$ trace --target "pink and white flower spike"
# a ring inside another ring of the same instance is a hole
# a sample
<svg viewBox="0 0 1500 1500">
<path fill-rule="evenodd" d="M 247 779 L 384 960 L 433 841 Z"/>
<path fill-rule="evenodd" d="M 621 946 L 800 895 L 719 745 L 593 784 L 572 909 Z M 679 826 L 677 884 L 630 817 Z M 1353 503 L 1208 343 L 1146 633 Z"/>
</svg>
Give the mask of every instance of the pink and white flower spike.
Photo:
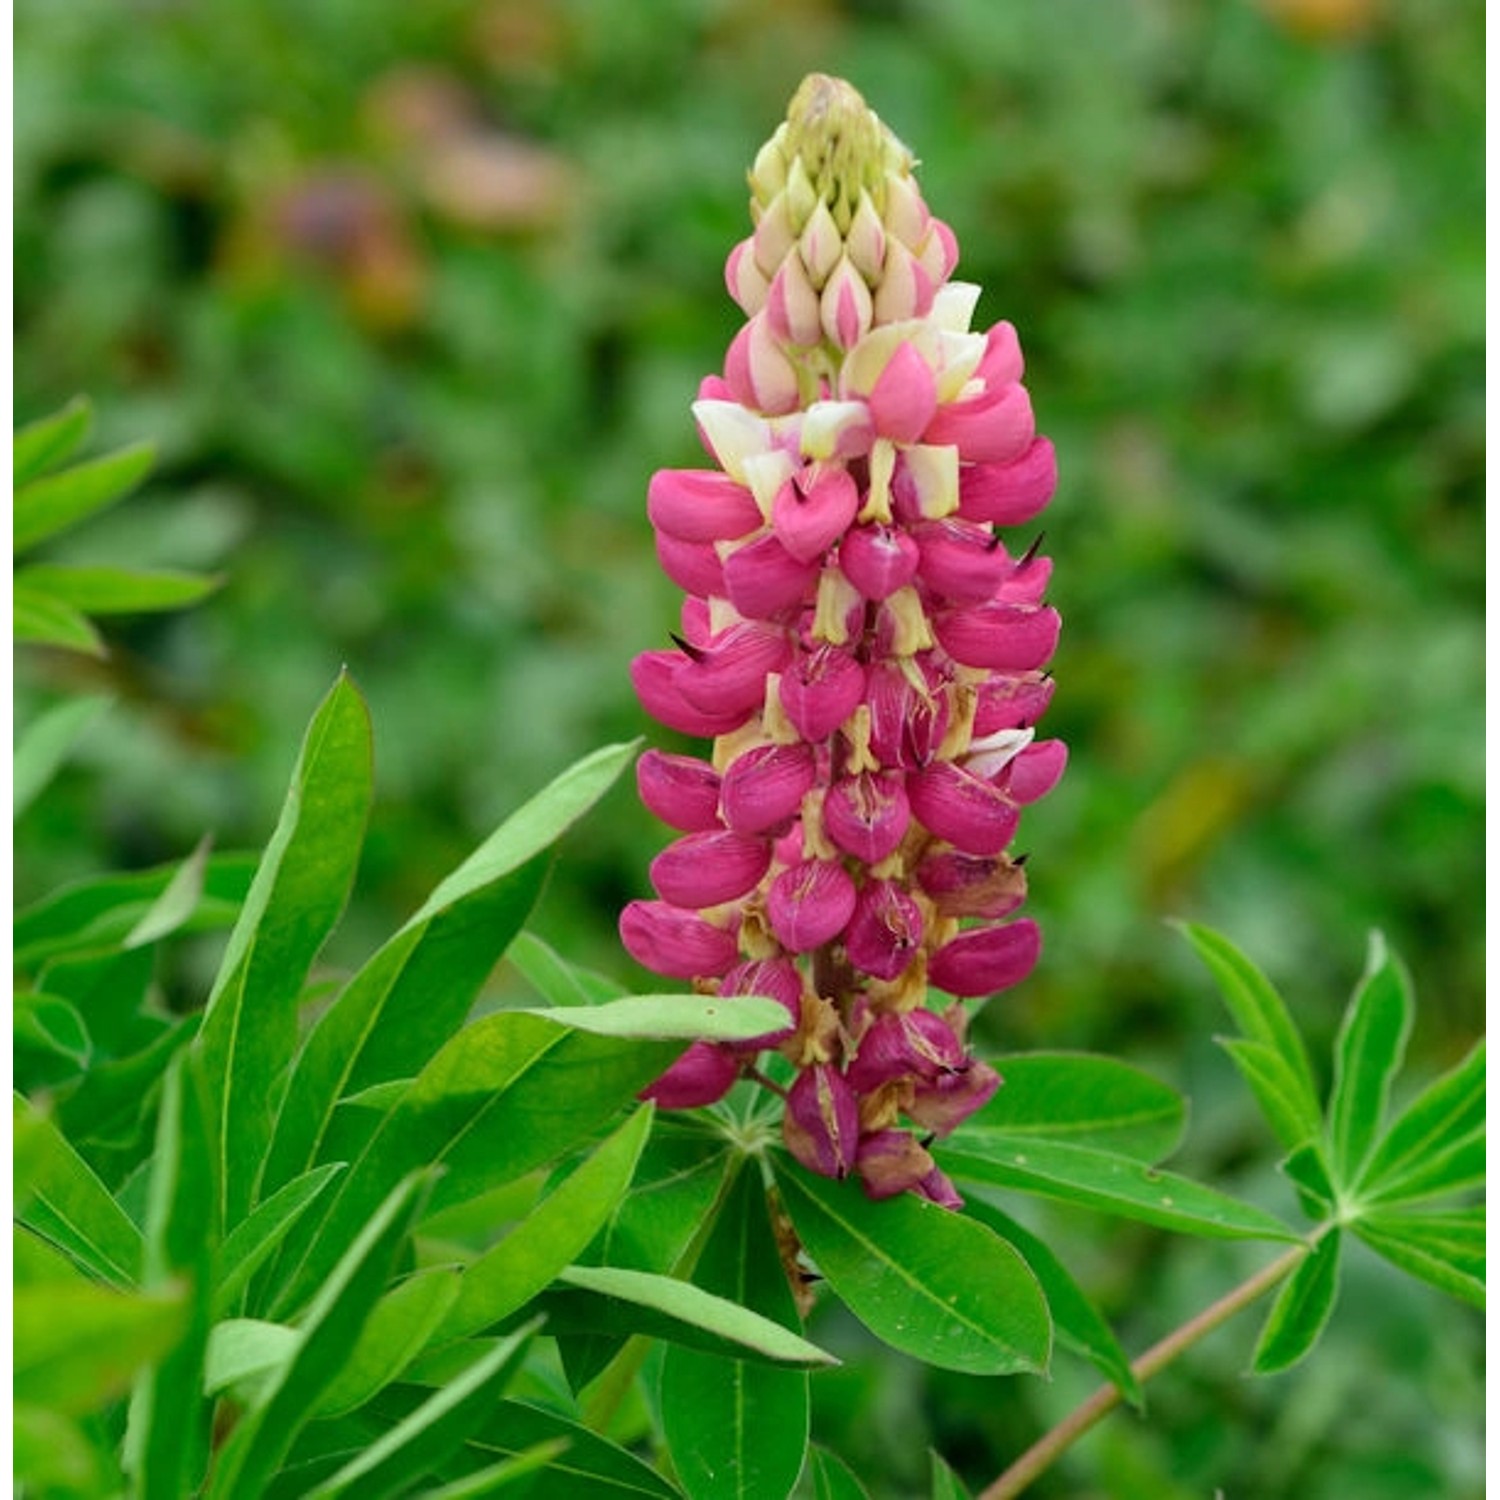
<svg viewBox="0 0 1500 1500">
<path fill-rule="evenodd" d="M 966 1048 L 963 1006 L 927 1009 L 928 986 L 973 999 L 1023 982 L 1041 953 L 1037 924 L 1009 918 L 1025 899 L 1026 876 L 1010 852 L 1023 808 L 1049 791 L 1065 769 L 1066 746 L 1033 735 L 1053 691 L 1048 670 L 1061 620 L 1045 599 L 1051 562 L 997 529 L 1031 524 L 1050 500 L 1057 479 L 1053 444 L 1037 434 L 1015 327 L 969 328 L 980 288 L 954 279 L 958 243 L 923 202 L 910 153 L 846 82 L 812 74 L 750 172 L 752 233 L 729 254 L 725 284 L 747 319 L 692 408 L 711 468 L 659 471 L 646 500 L 663 568 L 688 594 L 675 650 L 642 653 L 631 672 L 644 708 L 672 731 L 714 739 L 710 760 L 650 750 L 637 771 L 642 801 L 679 834 L 651 866 L 658 899 L 631 902 L 620 917 L 623 943 L 641 964 L 711 994 L 770 993 L 787 1008 L 789 1027 L 733 1049 L 698 1043 L 644 1094 L 666 1109 L 714 1102 L 769 1049 L 795 1068 L 784 1117 L 785 1144 L 807 1168 L 830 1177 L 857 1175 L 872 1198 L 911 1192 L 950 1209 L 962 1203 L 925 1148 L 989 1101 L 1002 1079 Z"/>
</svg>

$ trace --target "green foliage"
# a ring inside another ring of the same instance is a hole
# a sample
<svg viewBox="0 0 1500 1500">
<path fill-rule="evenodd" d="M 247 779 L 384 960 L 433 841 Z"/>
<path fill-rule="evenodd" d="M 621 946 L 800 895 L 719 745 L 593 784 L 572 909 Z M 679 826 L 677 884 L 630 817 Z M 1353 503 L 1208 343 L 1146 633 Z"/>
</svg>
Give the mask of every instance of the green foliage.
<svg viewBox="0 0 1500 1500">
<path fill-rule="evenodd" d="M 59 412 L 30 424 L 16 434 L 13 452 L 13 553 L 17 558 L 126 498 L 141 483 L 155 462 L 154 448 L 141 443 L 97 459 L 61 468 L 86 438 L 92 421 L 89 403 L 77 397 Z M 104 614 L 137 614 L 177 609 L 199 601 L 219 585 L 216 579 L 178 571 L 145 571 L 102 565 L 32 563 L 18 570 L 13 580 L 13 631 L 17 640 L 103 657 L 105 645 L 89 617 Z"/>
<path fill-rule="evenodd" d="M 1420 1094 L 1394 1121 L 1388 1120 L 1389 1089 L 1401 1065 L 1415 1010 L 1409 975 L 1378 932 L 1371 934 L 1365 972 L 1346 1006 L 1335 1049 L 1333 1076 L 1326 1112 L 1310 1132 L 1286 1128 L 1291 1110 L 1300 1111 L 1300 1082 L 1296 1101 L 1245 1060 L 1244 1043 L 1230 1038 L 1223 1043 L 1250 1085 L 1275 1135 L 1295 1147 L 1281 1166 L 1299 1189 L 1303 1206 L 1319 1224 L 1306 1256 L 1283 1287 L 1266 1321 L 1252 1364 L 1258 1374 L 1282 1371 L 1310 1354 L 1324 1331 L 1336 1302 L 1344 1228 L 1394 1265 L 1465 1301 L 1483 1307 L 1483 1205 L 1454 1202 L 1484 1185 L 1485 1163 L 1483 1041 L 1466 1059 Z M 1240 1028 L 1274 1037 L 1278 1057 L 1306 1056 L 1285 1004 L 1244 955 L 1218 935 L 1187 927 L 1186 933 L 1210 968 Z"/>
</svg>

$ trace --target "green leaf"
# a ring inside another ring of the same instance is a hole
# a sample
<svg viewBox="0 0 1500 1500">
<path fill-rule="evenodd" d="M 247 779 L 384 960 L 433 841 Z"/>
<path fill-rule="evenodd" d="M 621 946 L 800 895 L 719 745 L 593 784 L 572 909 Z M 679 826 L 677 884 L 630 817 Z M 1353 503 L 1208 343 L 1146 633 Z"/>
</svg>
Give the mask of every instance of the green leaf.
<svg viewBox="0 0 1500 1500">
<path fill-rule="evenodd" d="M 1241 1033 L 1248 1039 L 1267 1044 L 1282 1056 L 1296 1092 L 1296 1113 L 1300 1117 L 1319 1115 L 1317 1090 L 1303 1040 L 1283 1000 L 1258 967 L 1223 936 L 1206 927 L 1191 923 L 1177 923 L 1216 981 L 1223 998 Z"/>
<path fill-rule="evenodd" d="M 92 411 L 88 399 L 79 395 L 57 412 L 31 423 L 15 432 L 13 444 L 13 486 L 19 487 L 46 471 L 64 462 L 85 441 L 92 424 Z"/>
<path fill-rule="evenodd" d="M 1296 1189 L 1305 1211 L 1315 1220 L 1329 1217 L 1336 1205 L 1337 1194 L 1328 1175 L 1321 1144 L 1317 1142 L 1310 1142 L 1288 1156 L 1280 1165 L 1280 1169 L 1291 1181 Z"/>
<path fill-rule="evenodd" d="M 432 1198 L 434 1212 L 521 1176 L 584 1141 L 669 1064 L 681 1044 L 622 1041 L 568 1030 L 534 1016 L 500 1011 L 467 1026 L 435 1056 L 383 1120 L 324 1212 L 304 1219 L 287 1239 L 288 1266 L 274 1311 L 293 1309 L 322 1275 L 332 1255 L 401 1173 L 429 1164 L 442 1164 L 447 1170 Z"/>
<path fill-rule="evenodd" d="M 1395 1266 L 1453 1296 L 1482 1309 L 1486 1306 L 1484 1210 L 1480 1208 L 1444 1214 L 1384 1210 L 1374 1212 L 1354 1223 L 1354 1232 L 1373 1250 Z"/>
<path fill-rule="evenodd" d="M 1336 1045 L 1334 1082 L 1328 1110 L 1335 1180 L 1349 1186 L 1356 1181 L 1380 1129 L 1385 1112 L 1391 1081 L 1403 1059 L 1414 1008 L 1408 976 L 1396 958 L 1388 952 L 1382 935 L 1371 933 L 1366 970 L 1346 1009 Z"/>
<path fill-rule="evenodd" d="M 365 1500 L 412 1493 L 409 1486 L 461 1446 L 473 1428 L 479 1425 L 515 1372 L 540 1320 L 513 1333 L 368 1447 L 360 1455 L 311 1492 L 308 1500 L 333 1500 L 353 1492 Z"/>
<path fill-rule="evenodd" d="M 107 654 L 102 637 L 85 616 L 72 607 L 48 595 L 17 582 L 13 590 L 13 638 L 17 641 L 62 648 L 102 658 Z"/>
<path fill-rule="evenodd" d="M 124 1482 L 108 1456 L 91 1440 L 81 1425 L 54 1410 L 17 1403 L 13 1409 L 13 1471 L 17 1495 L 88 1497 L 118 1494 Z"/>
<path fill-rule="evenodd" d="M 1265 1323 L 1252 1360 L 1252 1370 L 1259 1374 L 1277 1373 L 1298 1363 L 1312 1351 L 1326 1326 L 1337 1297 L 1341 1242 L 1338 1228 L 1329 1228 L 1282 1286 Z"/>
<path fill-rule="evenodd" d="M 301 751 L 278 826 L 266 850 L 215 981 L 196 1046 L 202 1054 L 208 1094 L 217 1103 L 216 1136 L 224 1224 L 231 1229 L 253 1205 L 255 1187 L 271 1141 L 273 1088 L 296 1051 L 298 994 L 311 963 L 343 909 L 355 873 L 371 796 L 371 726 L 365 704 L 349 678 L 341 676 L 314 716 Z"/>
<path fill-rule="evenodd" d="M 177 864 L 124 876 L 115 875 L 73 883 L 18 913 L 13 928 L 14 964 L 25 972 L 57 956 L 120 946 L 181 872 Z M 231 924 L 246 896 L 256 867 L 253 856 L 226 854 L 211 857 L 207 863 L 202 901 L 188 924 L 192 931 L 212 930 Z"/>
<path fill-rule="evenodd" d="M 268 1198 L 225 1239 L 219 1251 L 214 1313 L 220 1317 L 227 1315 L 254 1273 L 279 1245 L 291 1227 L 335 1177 L 346 1169 L 346 1163 L 334 1162 L 311 1170 L 290 1182 Z"/>
<path fill-rule="evenodd" d="M 602 1000 L 618 998 L 626 993 L 625 989 L 614 981 L 573 965 L 565 960 L 543 941 L 530 932 L 521 932 L 512 944 L 507 956 L 509 962 L 545 1000 L 554 1006 L 592 1005 Z"/>
<path fill-rule="evenodd" d="M 593 806 L 627 765 L 633 746 L 617 746 L 584 759 L 566 772 L 504 822 L 467 861 L 440 883 L 417 913 L 359 971 L 320 1020 L 299 1058 L 278 1120 L 265 1181 L 275 1187 L 315 1162 L 336 1102 L 343 1094 L 416 1072 L 446 1044 L 464 1021 L 476 992 L 527 917 L 546 873 L 545 849 Z"/>
<path fill-rule="evenodd" d="M 719 999 L 705 995 L 635 995 L 586 1008 L 570 1007 L 523 1011 L 564 1026 L 598 1035 L 624 1038 L 698 1040 L 729 1042 L 740 1041 L 787 1029 L 787 1010 L 778 1002 L 764 997 L 736 996 Z"/>
<path fill-rule="evenodd" d="M 195 604 L 222 585 L 222 578 L 167 570 L 128 570 L 105 566 L 33 564 L 16 573 L 15 582 L 29 591 L 50 597 L 89 616 L 162 612 Z"/>
<path fill-rule="evenodd" d="M 84 1415 L 126 1392 L 138 1369 L 168 1354 L 181 1336 L 188 1316 L 183 1291 L 133 1293 L 83 1282 L 17 1288 L 13 1302 L 14 1400 L 74 1415 Z"/>
<path fill-rule="evenodd" d="M 230 1390 L 257 1392 L 268 1375 L 285 1368 L 303 1339 L 298 1330 L 285 1325 L 247 1318 L 226 1320 L 215 1324 L 210 1331 L 205 1360 L 204 1391 L 210 1395 Z"/>
<path fill-rule="evenodd" d="M 932 1500 L 971 1500 L 969 1492 L 955 1472 L 935 1450 L 930 1453 L 931 1461 Z"/>
<path fill-rule="evenodd" d="M 87 1028 L 82 1017 L 71 1003 L 63 998 L 34 991 L 21 990 L 13 995 L 13 1037 L 16 1045 L 32 1047 L 68 1060 L 80 1067 L 86 1065 L 92 1050 Z"/>
<path fill-rule="evenodd" d="M 149 909 L 124 937 L 121 946 L 127 950 L 156 942 L 181 928 L 198 909 L 202 898 L 212 844 L 212 835 L 205 835 L 174 875 L 166 887 Z"/>
<path fill-rule="evenodd" d="M 197 1491 L 206 1466 L 208 1447 L 208 1411 L 203 1399 L 203 1378 L 211 1311 L 217 1197 L 206 1111 L 187 1053 L 179 1053 L 165 1075 L 147 1203 L 143 1283 L 157 1290 L 187 1287 L 187 1316 L 183 1336 L 169 1355 L 139 1377 L 132 1397 L 126 1441 L 126 1467 L 135 1480 L 135 1500 L 174 1500 Z"/>
<path fill-rule="evenodd" d="M 480 1331 L 511 1315 L 551 1282 L 592 1241 L 627 1190 L 651 1126 L 652 1108 L 647 1106 L 639 1110 L 556 1187 L 510 1233 L 465 1270 L 456 1302 L 441 1322 L 443 1337 L 459 1337 Z"/>
<path fill-rule="evenodd" d="M 299 1331 L 300 1337 L 291 1358 L 267 1386 L 257 1404 L 248 1409 L 217 1457 L 209 1490 L 211 1500 L 257 1496 L 287 1455 L 293 1442 L 356 1345 L 360 1331 L 388 1281 L 397 1254 L 419 1215 L 430 1174 L 415 1171 L 399 1182 L 373 1212 L 317 1292 Z"/>
<path fill-rule="evenodd" d="M 30 1170 L 24 1185 L 31 1196 L 19 1218 L 64 1251 L 98 1279 L 124 1288 L 136 1283 L 142 1259 L 142 1234 L 56 1127 L 22 1095 L 14 1099 L 14 1127 L 17 1137 L 29 1133 Z"/>
<path fill-rule="evenodd" d="M 14 816 L 19 816 L 52 779 L 75 746 L 114 701 L 107 695 L 89 695 L 62 703 L 44 713 L 22 733 L 14 754 L 12 767 Z"/>
<path fill-rule="evenodd" d="M 1037 1136 L 1095 1146 L 1152 1163 L 1173 1152 L 1180 1140 L 1185 1121 L 1185 1102 L 1175 1090 L 1137 1069 L 1114 1058 L 1084 1053 L 1038 1053 L 1008 1055 L 993 1060 L 1005 1083 L 982 1109 L 965 1121 L 955 1138 L 983 1138 L 997 1132 L 1010 1136 Z"/>
<path fill-rule="evenodd" d="M 1294 1153 L 1320 1139 L 1322 1122 L 1316 1108 L 1309 1112 L 1307 1096 L 1285 1056 L 1270 1043 L 1235 1037 L 1215 1037 L 1216 1042 L 1228 1054 L 1253 1095 L 1273 1132 L 1288 1151 Z"/>
<path fill-rule="evenodd" d="M 1425 1089 L 1396 1119 L 1361 1172 L 1356 1190 L 1364 1197 L 1420 1167 L 1432 1155 L 1445 1149 L 1453 1140 L 1469 1134 L 1485 1120 L 1485 1041 L 1481 1038 L 1456 1066 Z"/>
<path fill-rule="evenodd" d="M 772 1321 L 682 1280 L 620 1268 L 574 1265 L 560 1274 L 559 1281 L 605 1300 L 619 1300 L 657 1318 L 633 1325 L 657 1336 L 680 1339 L 691 1346 L 737 1355 L 744 1351 L 783 1364 L 814 1366 L 838 1364 L 834 1357 Z M 587 1326 L 591 1315 L 576 1316 L 575 1308 L 598 1307 L 598 1302 L 575 1303 L 570 1307 L 560 1298 L 550 1305 L 565 1308 L 562 1319 L 549 1318 L 549 1326 Z M 598 1322 L 601 1329 L 609 1326 L 607 1308 Z M 693 1330 L 709 1335 L 707 1339 L 693 1337 Z"/>
<path fill-rule="evenodd" d="M 1126 1355 L 1110 1326 L 1049 1246 L 984 1197 L 971 1195 L 964 1211 L 1014 1246 L 1025 1260 L 1043 1289 L 1057 1340 L 1093 1363 L 1136 1410 L 1145 1410 L 1145 1395 Z"/>
<path fill-rule="evenodd" d="M 13 517 L 13 550 L 17 555 L 125 498 L 144 478 L 154 463 L 154 447 L 148 443 L 140 443 L 43 478 L 32 479 L 15 490 Z"/>
<path fill-rule="evenodd" d="M 1486 1179 L 1487 1154 L 1485 1130 L 1482 1126 L 1443 1149 L 1436 1150 L 1403 1173 L 1390 1173 L 1367 1189 L 1360 1200 L 1365 1204 L 1387 1206 L 1412 1203 L 1482 1186 Z"/>
<path fill-rule="evenodd" d="M 1050 1354 L 1051 1323 L 1037 1279 L 1015 1249 L 978 1222 L 908 1194 L 872 1203 L 855 1184 L 818 1177 L 778 1154 L 773 1164 L 785 1206 L 804 1248 L 840 1298 L 871 1331 L 894 1348 L 940 1368 L 989 1375 L 1046 1370 Z"/>
<path fill-rule="evenodd" d="M 569 1442 L 565 1438 L 541 1443 L 510 1458 L 472 1472 L 453 1482 L 420 1492 L 415 1500 L 482 1500 L 507 1488 L 536 1472 L 550 1466 L 568 1450 Z"/>
<path fill-rule="evenodd" d="M 436 888 L 414 921 L 421 920 L 515 868 L 547 848 L 592 807 L 633 760 L 640 741 L 605 746 L 576 763 L 502 824 L 477 851 Z"/>
<path fill-rule="evenodd" d="M 566 1442 L 567 1448 L 546 1467 L 551 1478 L 536 1487 L 536 1494 L 564 1496 L 569 1500 L 680 1500 L 679 1492 L 651 1468 L 621 1448 L 560 1415 L 520 1401 L 502 1399 L 467 1445 L 468 1451 L 513 1458 L 533 1450 L 542 1443 Z"/>
<path fill-rule="evenodd" d="M 815 1500 L 869 1500 L 867 1492 L 844 1461 L 828 1450 L 813 1446 L 810 1451 Z"/>
<path fill-rule="evenodd" d="M 978 1142 L 968 1139 L 935 1148 L 940 1165 L 957 1179 L 1034 1193 L 1186 1233 L 1215 1237 L 1296 1241 L 1300 1237 L 1266 1212 L 1173 1173 L 1147 1167 L 1126 1157 L 1063 1142 L 1024 1137 L 1009 1138 L 996 1131 Z"/>
<path fill-rule="evenodd" d="M 335 1415 L 355 1409 L 401 1375 L 413 1358 L 427 1345 L 459 1294 L 460 1272 L 457 1266 L 441 1265 L 415 1272 L 384 1294 L 370 1314 L 354 1350 L 319 1402 L 319 1416 Z"/>
<path fill-rule="evenodd" d="M 810 1412 L 807 1372 L 742 1360 L 730 1360 L 674 1344 L 667 1347 L 662 1364 L 660 1402 L 663 1431 L 678 1481 L 691 1500 L 786 1500 L 802 1469 L 808 1440 Z M 757 1163 L 744 1162 L 719 1212 L 694 1271 L 696 1285 L 799 1333 L 802 1325 L 780 1259 Z"/>
</svg>

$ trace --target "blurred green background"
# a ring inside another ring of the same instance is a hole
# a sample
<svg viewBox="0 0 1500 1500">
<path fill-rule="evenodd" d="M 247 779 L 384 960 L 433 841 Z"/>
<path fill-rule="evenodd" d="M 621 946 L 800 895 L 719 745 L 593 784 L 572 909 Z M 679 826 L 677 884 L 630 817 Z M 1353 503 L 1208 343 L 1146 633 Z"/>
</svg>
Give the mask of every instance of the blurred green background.
<svg viewBox="0 0 1500 1500">
<path fill-rule="evenodd" d="M 1223 1018 L 1166 915 L 1218 924 L 1265 965 L 1324 1055 L 1371 926 L 1383 928 L 1417 977 L 1414 1082 L 1454 1060 L 1481 1026 L 1483 9 L 1478 0 L 581 0 L 20 1 L 15 54 L 17 421 L 91 393 L 105 443 L 153 437 L 162 457 L 145 497 L 82 530 L 66 556 L 220 570 L 227 586 L 196 611 L 117 625 L 103 666 L 26 651 L 17 662 L 19 722 L 56 697 L 103 685 L 119 704 L 16 834 L 16 893 L 27 900 L 76 875 L 179 858 L 210 828 L 220 848 L 256 846 L 269 832 L 303 724 L 342 663 L 351 667 L 376 715 L 379 797 L 356 904 L 328 961 L 355 963 L 517 802 L 594 745 L 647 731 L 625 668 L 675 623 L 676 591 L 657 573 L 643 499 L 651 471 L 700 461 L 687 404 L 738 326 L 720 266 L 747 227 L 744 170 L 806 70 L 846 75 L 920 157 L 927 201 L 956 228 L 983 318 L 1018 324 L 1040 427 L 1057 441 L 1063 481 L 1046 521 L 1064 630 L 1049 728 L 1073 747 L 1069 776 L 1022 830 L 1048 953 L 1036 977 L 985 1014 L 988 1047 L 1114 1050 L 1190 1091 L 1196 1112 L 1186 1166 L 1294 1214 L 1247 1099 L 1209 1039 Z M 1153 1387 L 1153 1421 L 1118 1418 L 1036 1491 L 1039 1496 L 1461 1497 L 1482 1491 L 1480 1322 L 1355 1253 L 1331 1340 L 1307 1368 L 1265 1383 L 1242 1381 L 1254 1328 L 1234 1328 Z M 880 1357 L 847 1329 L 851 1366 L 821 1381 L 816 1427 L 885 1497 L 920 1494 L 929 1442 L 979 1485 L 1089 1386 L 1071 1365 L 1051 1385 L 960 1381 Z M 1060 1242 L 1138 1350 L 1255 1265 L 1255 1254 L 1083 1222 L 1059 1219 Z M 535 926 L 582 961 L 633 978 L 612 926 L 665 837 L 623 787 L 568 843 Z"/>
</svg>

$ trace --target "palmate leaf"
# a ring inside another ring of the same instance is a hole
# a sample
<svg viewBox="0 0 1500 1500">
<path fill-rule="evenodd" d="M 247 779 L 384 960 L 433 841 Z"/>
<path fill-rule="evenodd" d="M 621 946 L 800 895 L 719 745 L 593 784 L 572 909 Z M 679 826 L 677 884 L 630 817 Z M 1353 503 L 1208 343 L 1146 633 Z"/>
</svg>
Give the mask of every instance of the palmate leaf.
<svg viewBox="0 0 1500 1500">
<path fill-rule="evenodd" d="M 1419 1209 L 1389 1209 L 1369 1211 L 1354 1224 L 1354 1232 L 1374 1251 L 1401 1269 L 1454 1296 L 1482 1309 L 1485 1305 L 1485 1211 L 1482 1204 L 1471 1208 L 1445 1211 L 1427 1211 Z"/>
<path fill-rule="evenodd" d="M 941 1368 L 992 1375 L 1045 1370 L 1050 1357 L 1052 1328 L 1044 1297 L 1033 1273 L 1014 1248 L 978 1222 L 907 1194 L 872 1203 L 857 1185 L 816 1176 L 778 1153 L 773 1159 L 778 1188 L 801 1243 L 839 1298 L 872 1332 L 894 1348 Z"/>
<path fill-rule="evenodd" d="M 1039 1052 L 1004 1056 L 993 1060 L 1005 1083 L 982 1109 L 965 1122 L 953 1139 L 979 1139 L 999 1134 L 1011 1139 L 1032 1136 L 1098 1147 L 1150 1164 L 1172 1153 L 1181 1139 L 1186 1114 L 1184 1100 L 1175 1090 L 1128 1064 L 1114 1058 L 1089 1054 Z"/>
<path fill-rule="evenodd" d="M 1297 1364 L 1311 1352 L 1326 1327 L 1337 1296 L 1341 1241 L 1339 1229 L 1330 1227 L 1284 1283 L 1270 1311 L 1252 1359 L 1252 1370 L 1258 1374 L 1276 1373 Z"/>
<path fill-rule="evenodd" d="M 1300 1123 L 1285 1144 L 1292 1150 L 1319 1130 L 1321 1123 L 1318 1095 L 1304 1042 L 1283 1000 L 1258 967 L 1223 936 L 1199 924 L 1176 923 L 1215 979 L 1222 997 L 1244 1038 L 1269 1048 L 1280 1058 L 1281 1067 L 1275 1070 L 1282 1083 L 1275 1108 L 1266 1109 L 1274 1128 L 1288 1117 Z M 1260 1100 L 1259 1071 L 1246 1074 L 1247 1081 Z"/>
<path fill-rule="evenodd" d="M 88 400 L 82 396 L 74 398 L 63 408 L 16 431 L 13 443 L 13 485 L 19 487 L 65 461 L 85 440 L 92 426 L 92 409 Z"/>
<path fill-rule="evenodd" d="M 264 1182 L 276 1188 L 317 1161 L 338 1098 L 390 1079 L 413 1077 L 453 1035 L 469 1012 L 473 997 L 528 915 L 546 872 L 546 850 L 610 788 L 633 756 L 634 744 L 610 746 L 579 761 L 499 826 L 471 857 L 440 883 L 417 913 L 354 976 L 318 1023 L 300 1054 L 278 1120 Z"/>
<path fill-rule="evenodd" d="M 342 912 L 354 879 L 371 797 L 373 771 L 370 722 L 364 702 L 348 677 L 341 676 L 314 716 L 304 740 L 278 826 L 266 850 L 216 978 L 197 1040 L 207 1092 L 216 1104 L 214 1131 L 223 1222 L 230 1229 L 249 1212 L 271 1140 L 273 1090 L 297 1048 L 297 1000 L 309 967 Z"/>
<path fill-rule="evenodd" d="M 1399 1115 L 1377 1145 L 1361 1173 L 1355 1188 L 1361 1197 L 1372 1197 L 1425 1168 L 1430 1159 L 1449 1150 L 1453 1142 L 1472 1136 L 1485 1122 L 1485 1042 L 1482 1038 L 1455 1067 L 1428 1086 Z"/>
<path fill-rule="evenodd" d="M 692 1500 L 785 1500 L 802 1469 L 809 1433 L 809 1384 L 806 1372 L 743 1360 L 730 1360 L 672 1344 L 663 1358 L 660 1397 L 664 1436 L 680 1484 Z M 800 1333 L 801 1321 L 781 1264 L 757 1164 L 745 1161 L 717 1216 L 694 1271 L 695 1284 Z"/>
<path fill-rule="evenodd" d="M 154 463 L 154 447 L 148 443 L 140 443 L 44 477 L 30 479 L 15 489 L 13 519 L 13 550 L 17 555 L 124 499 L 140 484 Z"/>
<path fill-rule="evenodd" d="M 1270 1214 L 1179 1175 L 1147 1166 L 1126 1157 L 1074 1144 L 1031 1137 L 1010 1137 L 997 1131 L 975 1138 L 955 1131 L 951 1144 L 940 1143 L 934 1148 L 939 1164 L 957 1180 L 1025 1191 L 1190 1234 L 1214 1237 L 1295 1241 L 1300 1237 Z"/>
<path fill-rule="evenodd" d="M 1409 978 L 1378 932 L 1371 934 L 1366 970 L 1347 1007 L 1336 1044 L 1334 1081 L 1328 1111 L 1333 1170 L 1338 1184 L 1354 1184 L 1382 1125 L 1391 1081 L 1400 1067 L 1412 1022 L 1413 1006 Z"/>
</svg>

